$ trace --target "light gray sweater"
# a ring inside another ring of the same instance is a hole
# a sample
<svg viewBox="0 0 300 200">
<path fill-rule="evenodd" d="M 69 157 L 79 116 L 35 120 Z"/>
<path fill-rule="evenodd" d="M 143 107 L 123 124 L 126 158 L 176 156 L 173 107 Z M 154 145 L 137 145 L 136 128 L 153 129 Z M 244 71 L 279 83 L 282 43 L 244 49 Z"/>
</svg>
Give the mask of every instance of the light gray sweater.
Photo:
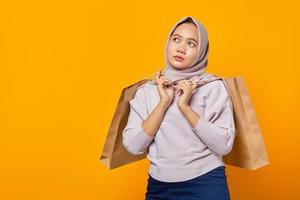
<svg viewBox="0 0 300 200">
<path fill-rule="evenodd" d="M 222 156 L 228 154 L 232 148 L 235 136 L 235 128 L 232 104 L 231 100 L 226 88 L 221 80 L 215 80 L 204 85 L 196 89 L 191 98 L 190 103 L 191 108 L 201 116 L 194 129 L 189 123 L 185 117 L 180 111 L 177 106 L 177 101 L 178 97 L 176 94 L 172 103 L 165 114 L 159 129 L 154 137 L 150 137 L 143 129 L 141 124 L 154 109 L 161 99 L 157 90 L 157 86 L 149 83 L 148 82 L 138 89 L 134 97 L 130 102 L 130 112 L 127 124 L 123 131 L 123 145 L 129 152 L 135 155 L 143 153 L 149 145 L 149 151 L 146 158 L 150 161 L 149 174 L 156 179 L 165 182 L 174 182 L 185 181 L 194 178 L 210 171 L 219 166 L 225 166 Z"/>
</svg>

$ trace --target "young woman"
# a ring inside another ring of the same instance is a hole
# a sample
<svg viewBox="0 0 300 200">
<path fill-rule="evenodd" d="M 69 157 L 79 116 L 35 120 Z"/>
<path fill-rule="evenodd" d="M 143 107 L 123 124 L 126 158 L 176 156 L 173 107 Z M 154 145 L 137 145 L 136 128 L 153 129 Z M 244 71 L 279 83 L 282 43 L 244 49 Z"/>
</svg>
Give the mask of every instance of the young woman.
<svg viewBox="0 0 300 200">
<path fill-rule="evenodd" d="M 149 146 L 147 157 L 150 161 L 147 191 L 145 195 L 146 200 L 201 200 L 226 200 L 230 199 L 223 157 L 231 151 L 235 136 L 235 126 L 232 106 L 230 97 L 222 80 L 215 80 L 200 86 L 201 81 L 214 75 L 204 72 L 207 65 L 209 43 L 206 29 L 200 22 L 191 16 L 187 16 L 178 21 L 173 27 L 168 36 L 165 51 L 165 58 L 166 66 L 163 75 L 159 74 L 156 79 L 148 82 L 138 89 L 134 97 L 130 102 L 130 112 L 127 124 L 123 131 L 123 144 L 128 151 L 135 155 L 143 154 Z"/>
</svg>

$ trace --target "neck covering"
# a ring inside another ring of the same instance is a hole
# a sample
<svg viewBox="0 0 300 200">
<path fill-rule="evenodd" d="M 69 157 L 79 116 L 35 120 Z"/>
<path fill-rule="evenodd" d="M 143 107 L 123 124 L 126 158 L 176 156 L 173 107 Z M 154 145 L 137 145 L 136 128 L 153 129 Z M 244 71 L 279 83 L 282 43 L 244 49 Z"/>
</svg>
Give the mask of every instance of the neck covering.
<svg viewBox="0 0 300 200">
<path fill-rule="evenodd" d="M 191 16 L 187 16 L 182 18 L 178 21 L 173 26 L 171 30 L 168 35 L 167 40 L 165 47 L 165 60 L 166 66 L 164 72 L 164 76 L 172 81 L 173 85 L 175 85 L 181 80 L 186 79 L 190 81 L 194 81 L 195 79 L 199 84 L 202 79 L 207 79 L 215 75 L 205 72 L 208 62 L 209 43 L 208 39 L 208 35 L 205 26 L 196 19 Z M 187 68 L 182 70 L 179 70 L 175 68 L 173 68 L 167 59 L 167 50 L 171 36 L 177 27 L 178 26 L 183 22 L 188 21 L 186 20 L 191 19 L 195 24 L 198 30 L 198 37 L 200 41 L 200 45 L 198 44 L 197 54 L 194 60 L 191 65 Z M 151 80 L 150 83 L 155 84 L 157 85 L 156 80 Z M 200 86 L 198 83 L 196 87 Z"/>
</svg>

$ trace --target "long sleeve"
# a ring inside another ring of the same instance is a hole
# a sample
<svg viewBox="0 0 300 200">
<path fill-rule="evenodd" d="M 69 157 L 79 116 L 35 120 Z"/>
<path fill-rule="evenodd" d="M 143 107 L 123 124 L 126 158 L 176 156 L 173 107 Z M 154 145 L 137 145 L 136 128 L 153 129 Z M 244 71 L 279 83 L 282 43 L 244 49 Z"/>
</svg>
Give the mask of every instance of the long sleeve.
<svg viewBox="0 0 300 200">
<path fill-rule="evenodd" d="M 213 83 L 215 87 L 212 87 L 209 92 L 206 101 L 206 106 L 204 116 L 201 116 L 196 125 L 192 130 L 195 132 L 208 147 L 210 149 L 214 152 L 219 155 L 226 155 L 231 151 L 233 144 L 235 136 L 235 127 L 232 102 L 226 88 L 222 80 L 218 80 Z"/>
<path fill-rule="evenodd" d="M 147 115 L 146 103 L 145 94 L 143 88 L 143 87 L 139 88 L 138 88 L 135 94 L 134 98 L 129 101 L 130 107 L 130 112 L 128 118 L 127 124 L 123 131 L 122 136 L 123 134 L 123 144 L 129 153 L 136 155 L 144 153 L 145 149 L 149 146 L 154 137 L 147 135 L 142 127 L 142 122 L 146 119 Z"/>
</svg>

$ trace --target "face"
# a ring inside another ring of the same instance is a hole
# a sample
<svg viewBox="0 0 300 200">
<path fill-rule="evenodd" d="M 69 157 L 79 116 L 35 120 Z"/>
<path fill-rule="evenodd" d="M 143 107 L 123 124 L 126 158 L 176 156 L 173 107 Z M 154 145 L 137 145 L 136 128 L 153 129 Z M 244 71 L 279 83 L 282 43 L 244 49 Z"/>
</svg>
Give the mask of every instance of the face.
<svg viewBox="0 0 300 200">
<path fill-rule="evenodd" d="M 198 45 L 200 44 L 199 41 L 198 32 L 197 28 L 194 24 L 190 23 L 184 23 L 180 25 L 179 25 L 173 33 L 170 39 L 167 49 L 167 59 L 173 68 L 180 70 L 186 69 L 191 65 L 195 58 L 197 54 Z M 174 56 L 179 56 L 183 58 L 183 60 L 175 58 Z"/>
</svg>

